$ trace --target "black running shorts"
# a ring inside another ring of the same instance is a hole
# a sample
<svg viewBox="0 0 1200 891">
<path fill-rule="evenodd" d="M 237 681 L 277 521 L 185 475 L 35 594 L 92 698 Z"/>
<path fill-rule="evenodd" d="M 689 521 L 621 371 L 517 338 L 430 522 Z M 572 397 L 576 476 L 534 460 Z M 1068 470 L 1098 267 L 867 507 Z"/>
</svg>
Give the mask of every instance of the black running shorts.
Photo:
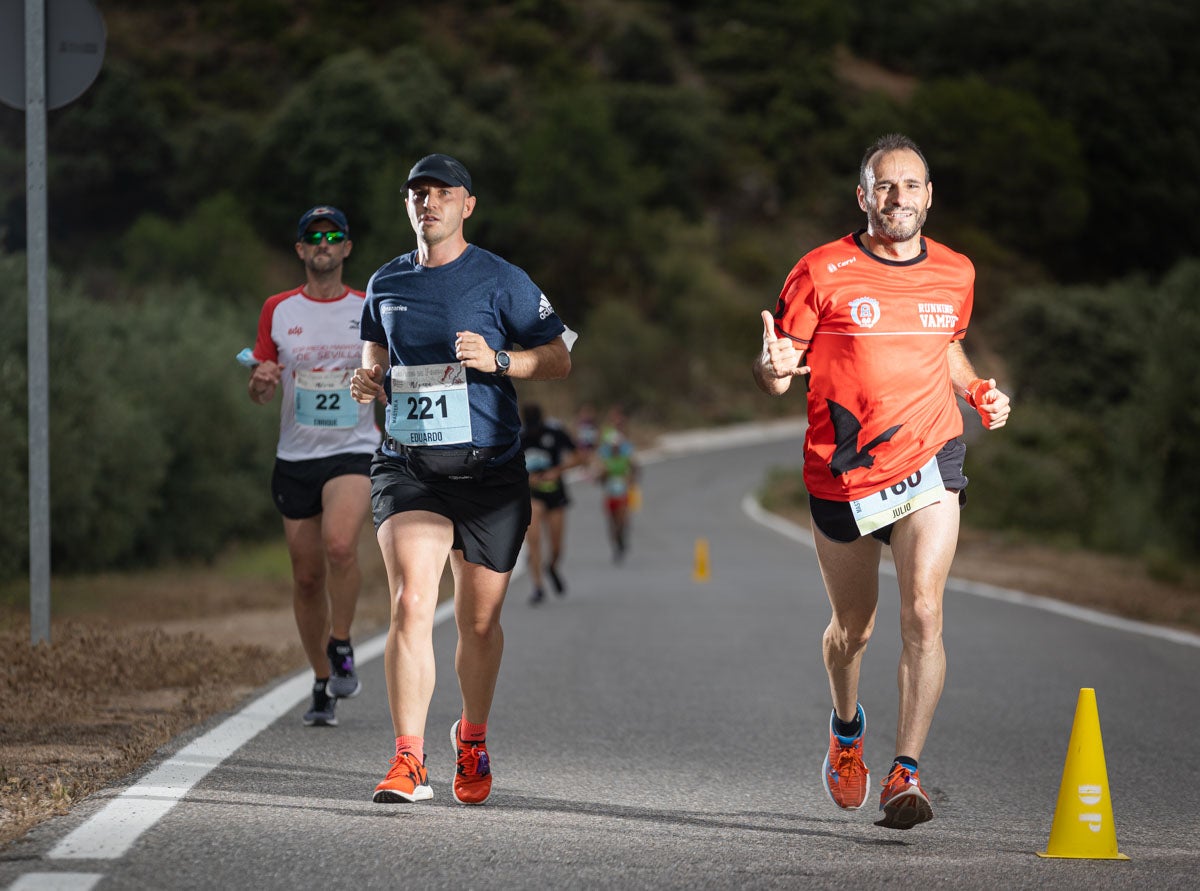
<svg viewBox="0 0 1200 891">
<path fill-rule="evenodd" d="M 815 527 L 826 537 L 839 543 L 850 543 L 861 537 L 849 503 L 823 499 L 810 495 L 809 504 Z M 967 447 L 960 437 L 946 443 L 936 456 L 943 484 L 947 490 L 957 490 L 960 508 L 965 505 L 967 497 L 964 491 L 969 481 L 962 471 Z M 889 546 L 894 523 L 870 533 L 873 537 Z"/>
<path fill-rule="evenodd" d="M 552 490 L 546 491 L 540 491 L 534 488 L 530 492 L 531 498 L 536 500 L 543 504 L 547 509 L 551 510 L 564 508 L 570 504 L 570 500 L 567 494 L 565 486 L 560 486 Z"/>
<path fill-rule="evenodd" d="M 298 520 L 313 517 L 322 513 L 322 493 L 325 483 L 337 476 L 353 474 L 369 476 L 372 456 L 368 453 L 344 453 L 328 457 L 299 461 L 275 460 L 271 483 L 271 489 L 274 502 L 279 511 L 285 518 Z"/>
<path fill-rule="evenodd" d="M 481 479 L 417 479 L 404 458 L 389 456 L 379 451 L 371 462 L 373 520 L 376 530 L 392 515 L 410 511 L 429 511 L 450 519 L 454 527 L 453 548 L 461 551 L 467 562 L 505 573 L 514 569 L 531 517 L 529 482 L 522 451 L 503 464 L 486 468 Z"/>
</svg>

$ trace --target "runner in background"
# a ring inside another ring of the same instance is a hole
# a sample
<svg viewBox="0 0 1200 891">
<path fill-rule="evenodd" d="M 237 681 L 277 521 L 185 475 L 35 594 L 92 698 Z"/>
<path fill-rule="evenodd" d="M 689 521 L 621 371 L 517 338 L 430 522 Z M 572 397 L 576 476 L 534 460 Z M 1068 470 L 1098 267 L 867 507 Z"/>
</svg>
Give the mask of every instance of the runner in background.
<svg viewBox="0 0 1200 891">
<path fill-rule="evenodd" d="M 600 433 L 595 407 L 590 403 L 583 403 L 578 410 L 574 423 L 574 439 L 580 466 L 584 468 L 585 475 L 590 480 L 594 471 L 593 460 L 596 449 L 599 443 Z"/>
<path fill-rule="evenodd" d="M 301 642 L 314 674 L 311 706 L 302 718 L 306 725 L 336 726 L 336 699 L 356 696 L 362 688 L 355 669 L 351 629 L 361 585 L 357 543 L 370 507 L 369 461 L 380 440 L 372 406 L 357 404 L 351 397 L 350 380 L 362 357 L 358 328 L 365 296 L 342 283 L 343 266 L 352 249 L 346 215 L 331 206 L 316 206 L 299 219 L 295 249 L 306 270 L 306 284 L 268 298 L 261 311 L 256 342 L 250 357 L 242 360 L 253 367 L 248 384 L 249 399 L 262 406 L 282 387 L 280 431 L 271 486 L 274 503 L 282 516 L 293 576 L 293 608 Z"/>
<path fill-rule="evenodd" d="M 630 500 L 631 494 L 639 479 L 639 469 L 635 455 L 635 448 L 626 433 L 626 419 L 622 410 L 614 407 L 610 411 L 595 454 L 595 464 L 597 468 L 597 479 L 604 492 L 604 507 L 614 562 L 620 563 L 624 560 L 628 547 Z"/>
<path fill-rule="evenodd" d="M 525 540 L 525 551 L 532 587 L 531 604 L 536 605 L 544 601 L 543 560 L 545 556 L 545 571 L 557 595 L 562 596 L 567 592 L 561 568 L 566 521 L 566 509 L 570 503 L 564 478 L 565 472 L 582 461 L 572 437 L 558 423 L 544 418 L 541 405 L 528 402 L 523 411 L 522 446 L 530 479 L 532 516 Z"/>
</svg>

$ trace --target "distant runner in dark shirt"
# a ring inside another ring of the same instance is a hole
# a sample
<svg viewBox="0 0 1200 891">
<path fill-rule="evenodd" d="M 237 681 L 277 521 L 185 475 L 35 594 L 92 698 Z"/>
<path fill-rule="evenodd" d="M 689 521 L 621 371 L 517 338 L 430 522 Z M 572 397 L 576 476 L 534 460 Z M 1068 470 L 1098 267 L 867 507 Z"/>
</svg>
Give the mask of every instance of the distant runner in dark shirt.
<svg viewBox="0 0 1200 891">
<path fill-rule="evenodd" d="M 530 479 L 532 517 L 525 541 L 527 564 L 533 589 L 530 601 L 534 605 L 544 601 L 543 564 L 543 528 L 548 536 L 549 553 L 545 563 L 545 570 L 556 593 L 561 596 L 567 592 L 560 565 L 563 552 L 567 507 L 570 503 L 564 478 L 564 473 L 580 461 L 575 442 L 561 426 L 544 418 L 540 405 L 528 402 L 523 411 L 522 446 Z"/>
</svg>

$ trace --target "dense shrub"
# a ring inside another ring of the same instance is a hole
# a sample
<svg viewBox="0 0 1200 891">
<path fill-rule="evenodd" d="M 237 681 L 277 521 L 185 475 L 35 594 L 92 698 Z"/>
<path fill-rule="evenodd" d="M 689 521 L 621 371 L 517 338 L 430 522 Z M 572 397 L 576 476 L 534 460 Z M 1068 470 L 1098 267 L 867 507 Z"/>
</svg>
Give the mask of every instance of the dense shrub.
<svg viewBox="0 0 1200 891">
<path fill-rule="evenodd" d="M 1200 490 L 1200 357 L 1194 347 L 1200 340 L 1200 312 L 1194 296 L 1200 289 L 1200 261 L 1183 262 L 1158 284 L 1137 278 L 1102 287 L 1044 287 L 1018 292 L 1007 309 L 995 318 L 995 327 L 1010 359 L 1015 410 L 1011 423 L 997 434 L 982 436 L 972 445 L 972 478 L 978 474 L 982 505 L 977 514 L 990 525 L 1065 534 L 1090 547 L 1129 552 L 1168 552 L 1185 559 L 1200 557 L 1200 503 L 1193 494 Z"/>
<path fill-rule="evenodd" d="M 190 285 L 152 290 L 143 301 L 95 302 L 59 273 L 51 276 L 49 313 L 50 413 L 50 475 L 52 563 L 56 571 L 81 571 L 152 562 L 163 557 L 211 557 L 229 540 L 276 530 L 270 498 L 265 494 L 278 418 L 274 411 L 254 407 L 245 396 L 245 373 L 232 359 L 253 333 L 254 323 L 234 313 L 224 302 Z M 28 492 L 27 471 L 26 297 L 23 256 L 0 256 L 0 313 L 12 323 L 0 327 L 0 450 L 9 457 L 0 473 L 0 521 L 9 532 L 27 529 Z M 14 576 L 27 565 L 28 538 L 19 533 L 0 537 L 0 579 Z"/>
</svg>

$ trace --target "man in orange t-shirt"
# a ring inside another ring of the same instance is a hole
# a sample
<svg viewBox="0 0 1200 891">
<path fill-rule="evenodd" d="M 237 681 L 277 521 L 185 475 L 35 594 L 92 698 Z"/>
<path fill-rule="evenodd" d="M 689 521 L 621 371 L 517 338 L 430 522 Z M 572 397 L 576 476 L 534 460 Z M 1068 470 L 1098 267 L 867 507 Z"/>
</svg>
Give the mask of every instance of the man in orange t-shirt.
<svg viewBox="0 0 1200 891">
<path fill-rule="evenodd" d="M 944 682 L 946 662 L 942 639 L 942 599 L 957 541 L 960 505 L 965 501 L 963 426 L 956 395 L 976 408 L 986 429 L 1002 428 L 1009 414 L 1009 398 L 990 381 L 978 378 L 961 345 L 972 312 L 974 268 L 967 258 L 920 234 L 933 197 L 928 165 L 918 146 L 905 136 L 894 134 L 878 139 L 863 155 L 857 197 L 868 227 L 806 254 L 788 276 L 774 313 L 763 311 L 763 350 L 753 366 L 756 383 L 767 394 L 782 396 L 796 376 L 809 375 L 804 477 L 810 498 L 816 549 L 833 612 L 822 645 L 834 705 L 823 777 L 826 793 L 840 808 L 860 809 L 870 792 L 869 774 L 862 757 L 865 715 L 857 697 L 861 660 L 873 628 L 878 600 L 878 568 L 883 544 L 891 545 L 900 587 L 902 648 L 896 755 L 882 789 L 878 825 L 903 830 L 932 818 L 932 807 L 919 782 L 918 762 Z"/>
</svg>

